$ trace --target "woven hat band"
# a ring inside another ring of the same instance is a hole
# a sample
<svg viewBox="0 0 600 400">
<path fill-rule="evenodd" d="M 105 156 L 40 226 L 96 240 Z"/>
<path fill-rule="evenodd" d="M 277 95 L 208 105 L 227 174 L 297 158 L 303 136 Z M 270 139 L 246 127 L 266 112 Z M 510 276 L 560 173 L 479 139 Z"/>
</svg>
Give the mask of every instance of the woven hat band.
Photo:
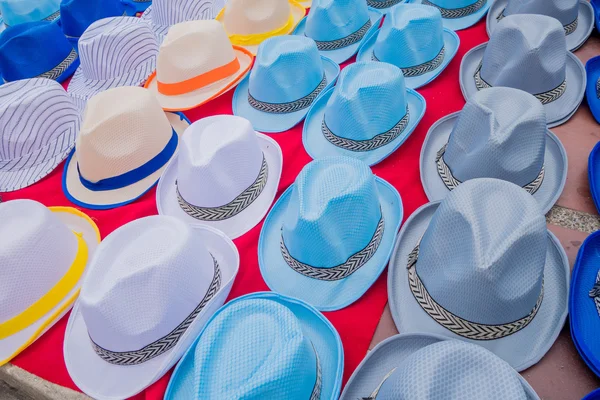
<svg viewBox="0 0 600 400">
<path fill-rule="evenodd" d="M 368 19 L 361 28 L 349 35 L 345 37 L 338 39 L 330 41 L 319 41 L 315 40 L 317 47 L 320 51 L 330 51 L 335 50 L 346 47 L 361 41 L 364 36 L 372 26 L 372 22 Z"/>
<path fill-rule="evenodd" d="M 312 92 L 300 99 L 291 102 L 283 103 L 271 103 L 263 102 L 254 98 L 249 92 L 248 94 L 248 103 L 255 109 L 263 112 L 275 114 L 285 114 L 295 112 L 309 107 L 327 85 L 327 79 L 324 74 L 322 79 L 317 86 Z"/>
<path fill-rule="evenodd" d="M 441 13 L 443 18 L 449 19 L 453 19 L 462 18 L 473 14 L 481 9 L 487 2 L 487 0 L 478 0 L 474 3 L 468 6 L 460 8 L 452 9 L 444 8 L 439 6 L 428 0 L 422 0 L 422 4 L 434 7 L 438 9 Z"/>
</svg>

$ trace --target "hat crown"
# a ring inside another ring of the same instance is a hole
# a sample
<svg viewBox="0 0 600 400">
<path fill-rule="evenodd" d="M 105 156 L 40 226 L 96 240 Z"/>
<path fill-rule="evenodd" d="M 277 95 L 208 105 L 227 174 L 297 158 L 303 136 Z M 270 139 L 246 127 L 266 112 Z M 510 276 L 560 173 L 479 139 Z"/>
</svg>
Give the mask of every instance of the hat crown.
<svg viewBox="0 0 600 400">
<path fill-rule="evenodd" d="M 24 158 L 41 161 L 45 155 L 41 155 L 40 150 L 50 147 L 55 148 L 56 152 L 67 151 L 73 144 L 80 127 L 80 118 L 79 113 L 73 101 L 58 82 L 52 80 L 40 78 L 35 78 L 7 83 L 0 86 L 0 124 L 3 128 L 0 137 L 0 166 L 9 168 L 5 163 L 12 162 L 16 163 Z"/>
<path fill-rule="evenodd" d="M 251 185 L 257 178 L 262 165 L 263 156 L 257 136 L 249 121 L 241 117 L 229 116 L 217 116 L 204 118 L 188 127 L 182 141 L 178 159 L 177 183 L 180 194 L 188 202 L 199 207 L 216 207 L 225 205 L 232 201 Z"/>
<path fill-rule="evenodd" d="M 323 62 L 316 45 L 312 39 L 300 36 L 277 36 L 268 39 L 261 43 L 249 79 L 249 93 L 257 100 L 270 103 L 285 103 L 298 100 L 312 93 L 318 86 L 324 76 Z"/>
<path fill-rule="evenodd" d="M 431 3 L 439 7 L 449 9 L 454 9 L 466 7 L 476 3 L 479 0 L 429 0 Z"/>
<path fill-rule="evenodd" d="M 78 250 L 78 241 L 72 231 L 52 212 L 40 203 L 30 200 L 14 200 L 0 204 L 0 240 L 2 244 L 0 248 L 0 299 L 2 303 L 0 310 L 0 324 L 24 311 L 56 285 L 72 265 Z"/>
<path fill-rule="evenodd" d="M 212 257 L 201 238 L 193 228 L 183 222 L 171 217 L 161 216 L 152 216 L 137 220 L 122 226 L 105 238 L 98 248 L 90 264 L 88 273 L 80 294 L 80 308 L 91 339 L 101 347 L 116 352 L 137 350 L 167 335 L 187 318 L 203 299 L 214 276 L 214 265 Z"/>
<path fill-rule="evenodd" d="M 329 41 L 341 39 L 346 37 L 357 31 L 369 21 L 369 14 L 367 5 L 365 1 L 355 0 L 315 0 L 311 6 L 311 10 L 306 19 L 305 35 L 317 41 Z"/>
<path fill-rule="evenodd" d="M 82 126 L 76 142 L 76 148 L 79 171 L 84 178 L 92 182 L 120 175 L 138 168 L 152 159 L 162 151 L 172 137 L 173 130 L 157 99 L 146 89 L 135 87 L 117 87 L 98 94 L 88 101 L 84 114 Z"/>
<path fill-rule="evenodd" d="M 290 255 L 301 262 L 317 268 L 331 268 L 343 263 L 351 256 L 366 247 L 373 238 L 382 215 L 375 178 L 368 166 L 360 160 L 343 157 L 331 157 L 313 161 L 305 166 L 295 180 L 283 221 L 282 236 Z"/>
<path fill-rule="evenodd" d="M 391 10 L 379 32 L 373 51 L 378 60 L 390 63 L 401 68 L 414 67 L 433 60 L 440 52 L 444 46 L 444 33 L 442 19 L 440 11 L 434 7 L 417 4 L 400 4 Z"/>
<path fill-rule="evenodd" d="M 177 24 L 171 27 L 160 48 L 157 63 L 157 77 L 159 82 L 166 83 L 179 83 L 206 73 L 231 62 L 236 58 L 232 45 L 221 24 L 215 20 L 206 20 L 202 21 L 190 21 Z"/>
<path fill-rule="evenodd" d="M 90 25 L 83 34 L 78 43 L 78 47 L 83 75 L 88 79 L 97 80 L 106 80 L 119 77 L 156 59 L 158 52 L 158 44 L 155 36 L 150 26 L 142 21 L 135 17 L 111 17 L 99 20 Z"/>
<path fill-rule="evenodd" d="M 562 25 L 566 25 L 572 23 L 578 18 L 579 4 L 579 0 L 509 0 L 503 14 L 507 16 L 515 14 L 537 14 L 552 17 L 560 21 Z"/>
<path fill-rule="evenodd" d="M 541 293 L 546 256 L 548 236 L 544 216 L 536 200 L 522 188 L 509 182 L 495 179 L 483 178 L 465 182 L 449 193 L 439 206 L 421 240 L 416 271 L 432 298 L 445 309 L 462 318 L 477 323 L 497 325 L 513 322 L 528 315 L 533 309 Z"/>
<path fill-rule="evenodd" d="M 207 327 L 194 348 L 193 372 L 196 394 L 195 398 L 234 399 L 278 399 L 282 398 L 297 399 L 309 399 L 317 379 L 317 356 L 310 340 L 305 335 L 298 319 L 290 309 L 274 301 L 265 299 L 248 299 L 230 305 L 216 316 Z"/>
<path fill-rule="evenodd" d="M 528 397 L 516 372 L 504 361 L 483 347 L 457 340 L 446 340 L 429 345 L 408 356 L 388 378 L 383 384 L 377 396 L 377 400 L 388 400 L 408 398 L 416 400 L 426 400 L 444 398 L 452 393 L 464 400 L 474 400 L 478 399 L 499 400 L 507 399 L 526 400 Z"/>
<path fill-rule="evenodd" d="M 331 132 L 338 136 L 356 140 L 368 140 L 393 128 L 406 114 L 407 105 L 405 84 L 402 72 L 398 67 L 387 63 L 370 62 L 356 62 L 343 69 L 333 92 L 327 103 L 324 119 Z"/>
<path fill-rule="evenodd" d="M 481 69 L 481 78 L 492 86 L 503 86 L 517 88 L 532 94 L 540 94 L 554 89 L 564 82 L 566 75 L 566 61 L 567 53 L 566 40 L 563 27 L 556 19 L 541 15 L 523 15 L 519 14 L 506 17 L 499 22 L 488 44 L 483 57 Z"/>
<path fill-rule="evenodd" d="M 249 35 L 273 31 L 281 28 L 287 24 L 291 14 L 291 6 L 288 0 L 228 0 L 225 9 L 222 21 L 228 34 Z"/>
<path fill-rule="evenodd" d="M 36 21 L 41 21 L 51 16 L 59 10 L 61 1 L 57 0 L 0 0 L 0 12 L 7 26 L 14 26 L 18 24 Z"/>
<path fill-rule="evenodd" d="M 501 87 L 494 87 L 479 92 L 470 98 L 460 114 L 450 136 L 444 156 L 444 161 L 452 172 L 453 176 L 462 182 L 470 179 L 487 177 L 506 180 L 522 187 L 527 185 L 537 178 L 544 164 L 546 133 L 546 116 L 543 104 L 532 95 L 517 89 Z"/>
<path fill-rule="evenodd" d="M 123 16 L 126 11 L 125 3 L 117 0 L 108 1 L 102 0 L 63 0 L 60 4 L 60 17 L 61 26 L 65 34 L 72 37 L 80 37 L 89 26 L 95 21 L 109 17 Z"/>
<path fill-rule="evenodd" d="M 207 20 L 215 18 L 220 8 L 221 1 L 205 0 L 153 0 L 151 5 L 152 9 L 152 19 L 154 23 L 160 26 L 171 26 L 185 21 L 202 20 Z"/>
</svg>

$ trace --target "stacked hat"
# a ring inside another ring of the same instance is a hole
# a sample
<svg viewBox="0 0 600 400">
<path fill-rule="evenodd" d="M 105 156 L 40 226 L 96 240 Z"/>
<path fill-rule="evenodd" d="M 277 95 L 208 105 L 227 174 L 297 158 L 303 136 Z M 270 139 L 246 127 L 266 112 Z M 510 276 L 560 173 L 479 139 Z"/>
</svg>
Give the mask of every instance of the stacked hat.
<svg viewBox="0 0 600 400">
<path fill-rule="evenodd" d="M 479 91 L 490 87 L 501 86 L 517 88 L 534 95 L 544 106 L 549 127 L 557 126 L 567 121 L 576 111 L 583 99 L 586 83 L 586 79 L 584 67 L 577 57 L 567 50 L 564 29 L 557 19 L 541 15 L 517 15 L 506 16 L 498 24 L 489 42 L 474 48 L 465 55 L 462 61 L 460 71 L 460 86 L 466 100 Z"/>
<path fill-rule="evenodd" d="M 392 64 L 369 61 L 351 64 L 343 70 L 336 86 L 326 91 L 315 101 L 307 116 L 303 132 L 303 144 L 308 154 L 315 159 L 336 155 L 360 159 L 370 165 L 376 164 L 392 154 L 413 132 L 423 116 L 426 108 L 425 99 L 415 91 L 405 87 L 405 80 L 400 69 Z"/>
<path fill-rule="evenodd" d="M 46 21 L 58 23 L 60 20 L 60 6 L 61 0 L 0 0 L 0 13 L 4 21 L 4 26 L 9 27 L 29 22 Z"/>
<path fill-rule="evenodd" d="M 588 60 L 585 66 L 587 79 L 585 96 L 591 112 L 598 123 L 600 123 L 600 56 L 596 56 Z"/>
<path fill-rule="evenodd" d="M 464 182 L 447 195 L 444 200 L 427 204 L 416 211 L 405 223 L 399 235 L 390 263 L 388 278 L 388 294 L 392 316 L 399 331 L 407 333 L 419 332 L 437 334 L 481 345 L 505 360 L 519 372 L 537 363 L 550 348 L 558 336 L 566 319 L 570 269 L 566 255 L 557 238 L 547 229 L 544 216 L 536 200 L 519 186 L 503 180 L 483 178 Z"/>
<path fill-rule="evenodd" d="M 80 117 L 79 112 L 73 101 L 58 83 L 48 79 L 37 78 L 12 82 L 0 86 L 0 124 L 2 128 L 0 135 L 0 192 L 14 191 L 34 184 L 52 172 L 68 155 L 73 147 L 80 128 Z"/>
<path fill-rule="evenodd" d="M 78 301 L 71 312 L 66 330 L 63 349 L 67 370 L 77 386 L 87 394 L 97 399 L 128 398 L 138 393 L 163 376 L 180 358 L 196 338 L 208 320 L 226 300 L 239 267 L 239 255 L 235 246 L 223 233 L 208 227 L 192 227 L 172 217 L 152 216 L 133 221 L 115 230 L 102 241 L 92 261 Z"/>
<path fill-rule="evenodd" d="M 334 85 L 341 69 L 334 61 L 320 55 L 314 41 L 303 36 L 277 36 L 266 40 L 260 44 L 254 66 L 249 75 L 236 88 L 232 105 L 233 113 L 249 120 L 256 130 L 263 132 L 284 132 L 302 121 L 308 112 L 309 108 L 322 93 Z"/>
<path fill-rule="evenodd" d="M 473 25 L 485 16 L 493 0 L 409 0 L 413 3 L 422 4 L 434 7 L 438 9 L 442 15 L 444 26 L 455 31 L 465 29 Z"/>
<path fill-rule="evenodd" d="M 402 200 L 396 189 L 384 180 L 374 176 L 368 165 L 356 159 L 344 157 L 330 157 L 311 162 L 304 167 L 291 187 L 284 192 L 269 213 L 261 231 L 258 248 L 259 265 L 265 282 L 274 291 L 299 298 L 324 311 L 338 310 L 345 307 L 359 299 L 377 279 L 387 264 L 403 214 Z"/>
<path fill-rule="evenodd" d="M 31 200 L 14 200 L 0 204 L 0 240 L 2 244 L 0 251 L 0 347 L 0 365 L 5 364 L 31 344 L 68 312 L 76 299 L 85 276 L 88 265 L 100 240 L 100 234 L 95 224 L 88 216 L 77 210 L 70 207 L 46 207 L 39 203 Z"/>
</svg>

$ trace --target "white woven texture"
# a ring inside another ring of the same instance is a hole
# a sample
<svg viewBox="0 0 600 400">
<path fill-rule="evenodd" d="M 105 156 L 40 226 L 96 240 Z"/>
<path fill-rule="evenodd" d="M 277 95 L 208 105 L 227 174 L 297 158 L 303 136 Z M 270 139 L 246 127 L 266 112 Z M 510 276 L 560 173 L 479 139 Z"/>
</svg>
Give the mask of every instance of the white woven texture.
<svg viewBox="0 0 600 400">
<path fill-rule="evenodd" d="M 508 0 L 503 16 L 507 16 L 515 14 L 537 14 L 552 17 L 560 21 L 563 26 L 572 23 L 578 18 L 579 8 L 579 0 L 530 0 L 526 1 L 520 0 Z"/>
<path fill-rule="evenodd" d="M 222 20 L 228 34 L 248 35 L 272 31 L 281 28 L 286 24 L 291 13 L 291 7 L 289 2 L 285 0 L 228 0 Z"/>
</svg>

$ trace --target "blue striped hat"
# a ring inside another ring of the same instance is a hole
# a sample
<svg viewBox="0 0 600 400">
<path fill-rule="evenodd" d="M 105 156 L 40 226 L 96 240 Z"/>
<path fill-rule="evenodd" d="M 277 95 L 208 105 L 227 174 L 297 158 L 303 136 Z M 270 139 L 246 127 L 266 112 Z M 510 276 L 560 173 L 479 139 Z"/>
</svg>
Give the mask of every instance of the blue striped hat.
<svg viewBox="0 0 600 400">
<path fill-rule="evenodd" d="M 55 169 L 67 156 L 74 145 L 80 126 L 80 117 L 77 108 L 60 84 L 51 80 L 38 78 L 12 82 L 0 86 L 0 124 L 3 128 L 0 134 L 0 192 L 12 191 L 29 186 L 43 178 Z"/>
<path fill-rule="evenodd" d="M 3 17 L 5 26 L 7 27 L 29 22 L 43 21 L 58 22 L 60 19 L 60 0 L 0 0 L 0 11 Z"/>
</svg>

